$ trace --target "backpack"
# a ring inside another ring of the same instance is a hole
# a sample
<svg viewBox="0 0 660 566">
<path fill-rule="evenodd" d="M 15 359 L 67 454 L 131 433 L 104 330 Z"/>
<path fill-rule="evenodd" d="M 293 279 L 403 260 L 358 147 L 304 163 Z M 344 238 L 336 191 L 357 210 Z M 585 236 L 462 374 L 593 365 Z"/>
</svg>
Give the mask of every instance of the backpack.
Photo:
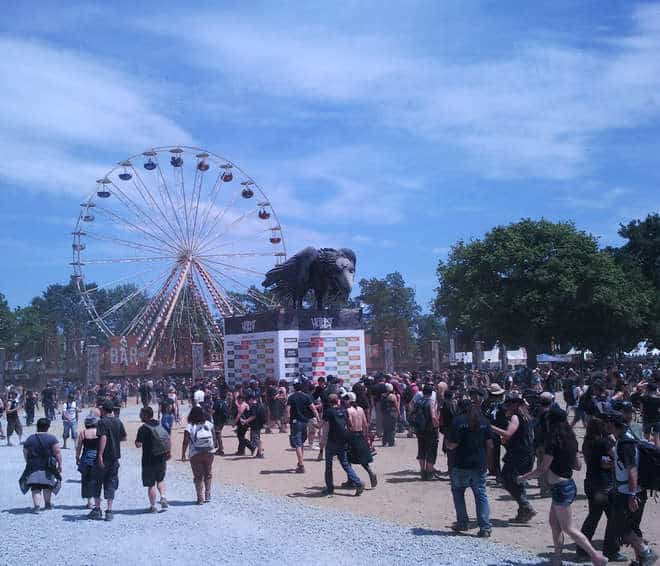
<svg viewBox="0 0 660 566">
<path fill-rule="evenodd" d="M 151 433 L 151 456 L 161 456 L 170 452 L 169 443 L 170 436 L 162 425 L 159 424 L 156 426 L 147 425 Z"/>
<path fill-rule="evenodd" d="M 212 451 L 214 448 L 213 432 L 208 428 L 206 424 L 196 425 L 193 435 L 191 435 L 191 442 L 195 450 L 200 451 Z"/>
<path fill-rule="evenodd" d="M 652 443 L 644 440 L 629 440 L 629 442 L 634 442 L 638 449 L 639 456 L 638 473 L 638 485 L 645 490 L 660 492 L 660 448 L 656 446 Z"/>
<path fill-rule="evenodd" d="M 425 432 L 431 428 L 432 422 L 429 412 L 430 404 L 425 398 L 420 401 L 416 401 L 413 408 L 410 421 L 414 431 L 420 433 Z"/>
</svg>

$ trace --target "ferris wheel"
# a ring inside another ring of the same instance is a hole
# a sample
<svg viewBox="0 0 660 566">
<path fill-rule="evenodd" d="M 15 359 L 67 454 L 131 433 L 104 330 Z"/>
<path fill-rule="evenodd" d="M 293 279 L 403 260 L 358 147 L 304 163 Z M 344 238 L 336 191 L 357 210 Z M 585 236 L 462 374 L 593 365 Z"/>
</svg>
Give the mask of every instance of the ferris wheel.
<svg viewBox="0 0 660 566">
<path fill-rule="evenodd" d="M 281 226 L 272 204 L 256 181 L 231 161 L 199 148 L 180 146 L 151 148 L 120 162 L 96 182 L 95 190 L 81 206 L 73 237 L 72 281 L 76 284 L 91 319 L 105 336 L 131 336 L 143 355 L 146 368 L 183 366 L 192 342 L 204 342 L 207 353 L 222 356 L 222 319 L 243 313 L 242 303 L 236 299 L 237 294 L 269 307 L 276 305 L 256 288 L 269 268 L 286 260 L 286 250 Z"/>
</svg>

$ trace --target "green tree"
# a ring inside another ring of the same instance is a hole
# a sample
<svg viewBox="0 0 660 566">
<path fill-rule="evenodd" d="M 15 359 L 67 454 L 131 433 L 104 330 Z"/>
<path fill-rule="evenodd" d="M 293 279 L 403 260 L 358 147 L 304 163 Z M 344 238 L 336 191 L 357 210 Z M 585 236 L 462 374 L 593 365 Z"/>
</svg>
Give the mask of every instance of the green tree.
<svg viewBox="0 0 660 566">
<path fill-rule="evenodd" d="M 483 339 L 501 339 L 507 344 L 526 345 L 528 352 L 528 364 L 535 365 L 537 351 L 549 348 L 551 340 L 588 347 L 600 354 L 620 349 L 638 339 L 648 316 L 650 301 L 649 289 L 634 286 L 609 253 L 599 251 L 597 241 L 593 236 L 577 230 L 572 223 L 554 223 L 544 220 L 524 219 L 517 223 L 493 228 L 483 239 L 469 242 L 460 241 L 452 247 L 447 262 L 440 262 L 438 268 L 439 286 L 435 303 L 436 313 L 447 317 L 449 328 L 460 331 L 468 338 L 478 335 Z"/>
<path fill-rule="evenodd" d="M 444 319 L 435 313 L 429 313 L 420 315 L 417 322 L 417 338 L 418 348 L 422 344 L 434 340 L 438 340 L 443 350 L 447 351 L 449 347 L 449 336 L 447 330 L 446 323 Z"/>
<path fill-rule="evenodd" d="M 15 317 L 6 300 L 5 296 L 0 292 L 0 347 L 10 348 L 15 330 Z"/>
<path fill-rule="evenodd" d="M 393 272 L 382 278 L 373 278 L 359 280 L 360 294 L 356 299 L 363 308 L 363 313 L 366 329 L 376 342 L 380 342 L 387 332 L 395 342 L 399 358 L 414 353 L 414 339 L 421 310 L 415 299 L 415 290 L 407 286 L 403 277 L 399 272 Z"/>
<path fill-rule="evenodd" d="M 625 225 L 621 225 L 618 232 L 621 237 L 627 240 L 626 244 L 619 248 L 612 248 L 608 249 L 633 283 L 643 287 L 649 286 L 653 289 L 652 298 L 651 313 L 645 331 L 645 337 L 649 338 L 656 344 L 660 343 L 660 213 L 648 214 L 644 220 L 634 220 Z"/>
</svg>

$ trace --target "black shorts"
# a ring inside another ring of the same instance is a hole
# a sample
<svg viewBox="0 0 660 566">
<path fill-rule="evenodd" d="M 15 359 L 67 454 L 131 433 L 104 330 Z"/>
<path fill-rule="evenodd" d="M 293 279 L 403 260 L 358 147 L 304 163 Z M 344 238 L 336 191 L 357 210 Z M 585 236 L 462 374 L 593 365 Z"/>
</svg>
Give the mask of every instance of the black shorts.
<svg viewBox="0 0 660 566">
<path fill-rule="evenodd" d="M 99 478 L 97 484 L 97 490 L 95 496 L 100 498 L 101 486 L 103 489 L 103 495 L 106 500 L 113 499 L 119 484 L 118 475 L 120 465 L 118 461 L 105 461 L 103 468 L 99 470 Z"/>
<path fill-rule="evenodd" d="M 154 463 L 149 465 L 142 464 L 142 482 L 144 487 L 153 487 L 157 483 L 164 481 L 166 473 L 167 464 L 164 460 L 163 462 Z"/>
<path fill-rule="evenodd" d="M 430 432 L 417 433 L 418 450 L 417 459 L 435 463 L 437 456 L 439 441 L 439 437 L 437 431 L 432 431 Z"/>
</svg>

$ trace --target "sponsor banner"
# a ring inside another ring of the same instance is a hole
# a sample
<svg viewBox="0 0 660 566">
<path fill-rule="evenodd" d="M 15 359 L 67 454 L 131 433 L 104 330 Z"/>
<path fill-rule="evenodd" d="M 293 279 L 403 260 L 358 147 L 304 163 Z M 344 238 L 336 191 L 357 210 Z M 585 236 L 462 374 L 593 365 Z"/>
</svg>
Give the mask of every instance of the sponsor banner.
<svg viewBox="0 0 660 566">
<path fill-rule="evenodd" d="M 238 317 L 232 317 L 225 319 L 225 331 L 227 335 L 245 334 L 287 330 L 346 330 L 362 328 L 362 309 L 343 309 L 331 311 L 325 311 L 280 309 Z"/>
</svg>

